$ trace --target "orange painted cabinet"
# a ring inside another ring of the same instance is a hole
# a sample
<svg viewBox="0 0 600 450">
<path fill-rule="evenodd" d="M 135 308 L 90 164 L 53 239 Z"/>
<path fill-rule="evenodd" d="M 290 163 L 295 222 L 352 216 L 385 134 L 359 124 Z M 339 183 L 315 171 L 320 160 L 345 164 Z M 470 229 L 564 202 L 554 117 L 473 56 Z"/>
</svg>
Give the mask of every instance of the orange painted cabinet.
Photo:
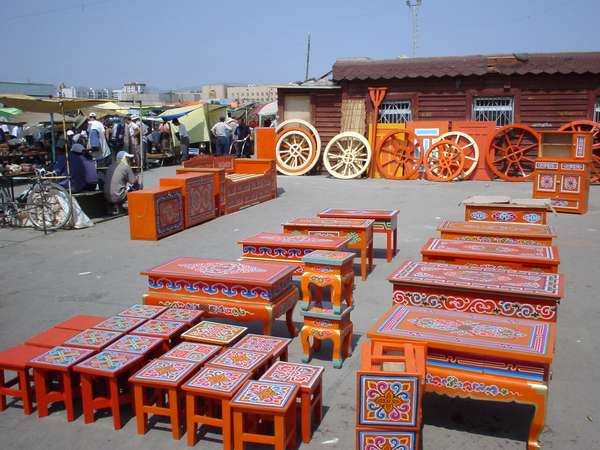
<svg viewBox="0 0 600 450">
<path fill-rule="evenodd" d="M 188 173 L 174 176 L 176 177 L 160 178 L 160 187 L 180 187 L 182 190 L 185 228 L 188 228 L 216 217 L 213 178 L 213 174 L 200 174 Z"/>
<path fill-rule="evenodd" d="M 184 230 L 183 196 L 181 187 L 172 187 L 170 188 L 151 188 L 129 193 L 128 196 L 129 212 L 130 232 L 131 239 L 138 240 L 157 240 L 180 231 Z"/>
</svg>

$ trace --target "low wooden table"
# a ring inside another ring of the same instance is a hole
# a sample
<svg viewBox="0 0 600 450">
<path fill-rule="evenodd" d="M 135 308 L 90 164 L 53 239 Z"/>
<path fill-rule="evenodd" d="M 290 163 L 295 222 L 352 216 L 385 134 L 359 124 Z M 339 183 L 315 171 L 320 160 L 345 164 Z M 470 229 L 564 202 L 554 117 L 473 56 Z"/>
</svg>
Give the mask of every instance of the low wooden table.
<svg viewBox="0 0 600 450">
<path fill-rule="evenodd" d="M 372 271 L 373 249 L 373 225 L 375 221 L 371 219 L 346 219 L 324 218 L 298 218 L 282 224 L 284 233 L 289 234 L 324 235 L 328 236 L 349 237 L 350 239 L 347 245 L 348 249 L 359 250 L 361 257 L 361 275 L 363 280 L 366 280 L 368 271 Z M 367 272 L 367 258 L 369 263 Z"/>
<path fill-rule="evenodd" d="M 238 243 L 242 245 L 242 260 L 260 260 L 275 261 L 283 263 L 293 263 L 296 268 L 294 275 L 302 276 L 304 265 L 302 261 L 302 257 L 316 250 L 344 251 L 350 239 L 350 237 L 294 235 L 278 233 L 263 232 L 240 240 Z"/>
<path fill-rule="evenodd" d="M 432 238 L 420 249 L 424 261 L 433 261 L 464 265 L 480 265 L 529 271 L 539 271 L 553 273 L 557 273 L 560 262 L 558 250 L 555 246 L 536 246 L 517 244 L 502 244 L 482 242 L 473 242 Z"/>
<path fill-rule="evenodd" d="M 555 324 L 541 321 L 514 319 L 399 305 L 391 308 L 368 332 L 368 338 L 390 342 L 409 341 L 427 344 L 428 350 L 426 384 L 426 390 L 455 397 L 467 397 L 479 400 L 513 402 L 535 406 L 535 410 L 528 437 L 528 450 L 539 449 L 539 436 L 543 428 L 550 376 L 550 367 L 553 359 L 555 335 Z"/>
<path fill-rule="evenodd" d="M 318 217 L 327 218 L 343 218 L 366 219 L 371 219 L 375 220 L 373 227 L 373 232 L 386 234 L 386 252 L 387 261 L 390 262 L 397 252 L 397 230 L 399 210 L 362 209 L 327 209 L 319 212 Z"/>
<path fill-rule="evenodd" d="M 561 274 L 520 271 L 479 266 L 456 265 L 434 262 L 417 262 L 409 260 L 401 264 L 387 279 L 393 284 L 393 302 L 400 305 L 426 307 L 447 310 L 526 319 L 537 319 L 556 323 L 558 311 L 558 305 L 564 293 L 564 278 Z"/>
<path fill-rule="evenodd" d="M 552 245 L 553 240 L 556 236 L 553 228 L 547 225 L 536 225 L 517 223 L 464 222 L 458 221 L 444 221 L 437 228 L 442 239 L 453 239 L 467 241 L 489 242 L 505 244 L 548 245 Z"/>
<path fill-rule="evenodd" d="M 298 291 L 292 282 L 292 276 L 295 269 L 288 264 L 258 261 L 232 261 L 181 257 L 141 273 L 148 276 L 149 293 L 143 297 L 146 304 L 183 308 L 201 309 L 205 311 L 207 317 L 222 317 L 242 322 L 261 321 L 263 326 L 263 334 L 270 335 L 274 319 L 285 314 L 289 332 L 293 336 L 297 334 L 291 317 L 298 298 Z"/>
<path fill-rule="evenodd" d="M 465 221 L 514 223 L 535 224 L 547 225 L 548 221 L 547 218 L 548 212 L 552 210 L 548 204 L 534 204 L 539 202 L 534 201 L 529 204 L 512 203 L 510 198 L 504 198 L 505 202 L 496 202 L 482 203 L 468 199 L 463 202 L 465 209 Z"/>
</svg>

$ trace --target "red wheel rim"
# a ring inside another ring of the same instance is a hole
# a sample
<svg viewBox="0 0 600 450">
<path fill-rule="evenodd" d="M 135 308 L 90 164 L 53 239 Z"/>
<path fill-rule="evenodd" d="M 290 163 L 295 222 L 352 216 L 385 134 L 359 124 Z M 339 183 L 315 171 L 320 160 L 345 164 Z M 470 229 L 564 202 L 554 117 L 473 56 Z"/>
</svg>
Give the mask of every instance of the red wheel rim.
<svg viewBox="0 0 600 450">
<path fill-rule="evenodd" d="M 592 133 L 592 166 L 590 182 L 596 184 L 600 183 L 600 123 L 589 120 L 579 120 L 577 121 L 573 121 L 566 124 L 559 128 L 559 131 L 583 131 Z"/>
<path fill-rule="evenodd" d="M 490 168 L 498 177 L 507 181 L 525 181 L 532 178 L 535 166 L 535 161 L 538 155 L 540 138 L 539 134 L 533 129 L 524 125 L 508 125 L 497 130 L 490 143 L 486 157 L 488 165 Z"/>
<path fill-rule="evenodd" d="M 415 143 L 414 136 L 408 130 L 395 130 L 386 134 L 383 138 L 377 145 L 377 155 L 376 162 L 379 173 L 388 179 L 394 179 L 399 180 L 410 179 L 417 171 L 421 163 L 421 155 L 420 146 Z"/>
<path fill-rule="evenodd" d="M 428 179 L 435 181 L 448 182 L 455 179 L 463 173 L 465 162 L 465 155 L 461 148 L 453 142 L 448 140 L 442 140 L 437 142 L 428 149 L 424 159 L 424 168 Z"/>
</svg>

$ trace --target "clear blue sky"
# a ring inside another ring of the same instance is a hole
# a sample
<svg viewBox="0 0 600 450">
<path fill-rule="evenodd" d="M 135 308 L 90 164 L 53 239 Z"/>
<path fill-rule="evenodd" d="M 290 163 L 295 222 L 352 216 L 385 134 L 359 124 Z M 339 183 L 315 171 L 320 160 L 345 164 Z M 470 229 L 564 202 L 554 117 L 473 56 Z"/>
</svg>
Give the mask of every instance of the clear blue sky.
<svg viewBox="0 0 600 450">
<path fill-rule="evenodd" d="M 292 1 L 188 0 L 172 1 L 138 0 L 21 0 L 17 2 L 3 2 L 0 6 L 0 23 L 3 47 L 8 55 L 0 66 L 0 80 L 61 83 L 98 87 L 118 87 L 125 81 L 140 81 L 163 89 L 199 86 L 210 82 L 261 83 L 296 81 L 304 77 L 306 34 L 312 32 L 311 76 L 316 77 L 329 71 L 336 58 L 354 56 L 387 58 L 411 54 L 411 37 L 410 14 L 404 0 L 308 0 Z M 521 52 L 600 51 L 599 31 L 600 0 L 424 0 L 420 10 L 418 56 L 458 55 Z"/>
</svg>

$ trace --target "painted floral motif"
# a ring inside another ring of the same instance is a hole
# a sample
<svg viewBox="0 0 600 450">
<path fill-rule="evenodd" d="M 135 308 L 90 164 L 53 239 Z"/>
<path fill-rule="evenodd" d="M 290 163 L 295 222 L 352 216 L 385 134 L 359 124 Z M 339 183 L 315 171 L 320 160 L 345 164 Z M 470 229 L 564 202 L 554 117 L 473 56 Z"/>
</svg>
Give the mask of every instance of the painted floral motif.
<svg viewBox="0 0 600 450">
<path fill-rule="evenodd" d="M 284 382 L 298 384 L 305 388 L 310 389 L 319 378 L 323 372 L 323 368 L 321 367 L 304 364 L 286 362 L 282 361 L 278 361 L 260 378 L 263 380 L 277 382 Z"/>
<path fill-rule="evenodd" d="M 537 189 L 543 191 L 554 191 L 556 187 L 556 176 L 548 174 L 541 174 L 538 178 Z"/>
<path fill-rule="evenodd" d="M 561 191 L 565 192 L 569 192 L 578 193 L 580 190 L 580 177 L 578 176 L 563 175 L 561 183 Z"/>
<path fill-rule="evenodd" d="M 492 214 L 492 218 L 497 221 L 502 222 L 511 222 L 515 220 L 516 218 L 515 214 L 511 212 L 505 211 L 494 211 Z"/>
<path fill-rule="evenodd" d="M 303 255 L 311 253 L 314 249 L 285 248 L 260 246 L 244 245 L 242 249 L 244 256 L 269 257 L 275 258 L 296 259 L 300 259 Z"/>
<path fill-rule="evenodd" d="M 232 393 L 249 377 L 248 373 L 232 370 L 223 369 L 214 367 L 205 367 L 203 370 L 193 377 L 190 381 L 186 383 L 186 386 L 202 389 L 212 390 L 227 393 Z"/>
<path fill-rule="evenodd" d="M 213 342 L 225 345 L 230 343 L 246 332 L 247 328 L 238 326 L 207 321 L 203 321 L 182 334 L 182 338 L 194 341 L 200 341 Z"/>
<path fill-rule="evenodd" d="M 77 367 L 86 368 L 110 372 L 115 372 L 139 360 L 142 356 L 129 353 L 106 350 L 97 354 L 78 364 Z"/>
<path fill-rule="evenodd" d="M 414 450 L 415 446 L 415 433 L 408 431 L 369 431 L 361 430 L 359 433 L 359 450 Z"/>
<path fill-rule="evenodd" d="M 140 354 L 144 354 L 156 347 L 162 342 L 162 339 L 157 337 L 130 335 L 126 335 L 107 347 L 107 350 L 111 350 L 131 353 Z"/>
<path fill-rule="evenodd" d="M 198 362 L 203 363 L 221 350 L 220 346 L 206 344 L 187 342 L 183 342 L 178 345 L 163 355 L 162 357 L 168 359 L 173 359 Z"/>
<path fill-rule="evenodd" d="M 125 310 L 119 313 L 118 316 L 136 317 L 139 318 L 152 319 L 154 318 L 167 309 L 161 306 L 144 305 L 140 304 L 136 304 Z"/>
<path fill-rule="evenodd" d="M 295 384 L 281 383 L 277 383 L 265 381 L 249 381 L 241 390 L 232 401 L 233 403 L 275 408 L 285 408 L 289 402 L 294 399 L 294 395 L 297 391 L 297 387 Z"/>
<path fill-rule="evenodd" d="M 166 278 L 160 278 L 148 277 L 148 287 L 152 289 L 161 289 L 165 288 L 173 292 L 183 291 L 187 293 L 214 296 L 218 296 L 223 295 L 227 297 L 234 297 L 239 295 L 245 298 L 250 299 L 260 298 L 266 300 L 271 300 L 272 296 L 281 293 L 274 289 L 273 294 L 267 289 L 260 287 L 253 287 L 220 283 L 209 283 L 201 281 L 173 280 Z"/>
<path fill-rule="evenodd" d="M 269 354 L 265 353 L 235 348 L 230 348 L 225 350 L 214 358 L 208 363 L 212 366 L 219 366 L 249 371 L 254 370 L 267 360 L 270 356 Z"/>
<path fill-rule="evenodd" d="M 65 345 L 79 346 L 96 349 L 103 348 L 118 338 L 121 334 L 120 332 L 116 332 L 104 330 L 87 329 L 65 341 Z"/>
<path fill-rule="evenodd" d="M 482 323 L 472 320 L 468 320 L 455 319 L 457 320 L 425 317 L 419 317 L 421 318 L 409 319 L 409 322 L 420 328 L 432 329 L 449 333 L 457 336 L 484 337 L 491 337 L 505 339 L 513 339 L 523 337 L 523 333 L 517 330 L 506 327 L 491 325 Z"/>
<path fill-rule="evenodd" d="M 526 222 L 536 224 L 536 223 L 540 223 L 542 219 L 541 215 L 537 213 L 527 213 L 522 216 L 522 217 Z"/>
<path fill-rule="evenodd" d="M 146 321 L 146 318 L 134 317 L 130 317 L 120 316 L 116 315 L 109 318 L 94 326 L 94 328 L 112 331 L 117 331 L 125 333 L 132 330 Z"/>
<path fill-rule="evenodd" d="M 195 321 L 199 317 L 203 314 L 201 311 L 189 309 L 179 308 L 170 308 L 160 315 L 157 319 L 163 320 L 167 320 L 187 322 Z"/>
<path fill-rule="evenodd" d="M 186 377 L 188 373 L 192 371 L 197 365 L 197 363 L 188 361 L 178 361 L 162 359 L 155 359 L 148 364 L 135 374 L 132 377 L 133 380 L 144 381 L 150 381 L 177 382 Z"/>
<path fill-rule="evenodd" d="M 498 386 L 494 384 L 489 384 L 467 380 L 461 380 L 454 376 L 442 377 L 433 375 L 428 373 L 426 376 L 426 384 L 454 390 L 459 390 L 467 393 L 478 394 L 483 394 L 492 397 L 519 397 L 523 395 L 521 393 L 512 391 L 506 388 Z"/>
<path fill-rule="evenodd" d="M 58 346 L 51 349 L 45 353 L 34 358 L 31 361 L 35 363 L 41 363 L 61 367 L 69 367 L 84 359 L 95 352 L 91 349 L 78 348 L 62 346 Z"/>
<path fill-rule="evenodd" d="M 416 403 L 418 399 L 418 381 L 417 377 L 399 376 L 383 376 L 368 374 L 360 374 L 360 425 L 399 425 L 412 426 L 416 425 Z"/>
<path fill-rule="evenodd" d="M 235 317 L 244 317 L 252 314 L 253 313 L 242 308 L 237 307 L 233 307 L 221 305 L 208 305 L 208 310 L 209 314 L 214 315 L 225 315 Z"/>
<path fill-rule="evenodd" d="M 178 191 L 170 191 L 162 195 L 156 197 L 156 215 L 155 220 L 158 236 L 161 237 L 183 229 L 184 225 L 182 193 Z"/>
<path fill-rule="evenodd" d="M 486 219 L 488 216 L 489 215 L 485 212 L 483 211 L 474 211 L 470 213 L 470 218 L 474 220 L 478 220 L 482 221 Z"/>
<path fill-rule="evenodd" d="M 160 320 L 153 319 L 146 322 L 134 330 L 133 333 L 138 334 L 143 334 L 160 336 L 169 337 L 174 334 L 186 325 L 181 322 L 176 321 Z"/>
<path fill-rule="evenodd" d="M 240 349 L 248 350 L 271 354 L 287 346 L 291 341 L 291 339 L 271 336 L 266 336 L 253 334 L 249 334 L 241 339 L 234 347 Z"/>
<path fill-rule="evenodd" d="M 177 267 L 189 270 L 193 272 L 205 275 L 230 275 L 237 274 L 260 273 L 266 272 L 266 270 L 255 266 L 236 262 L 212 262 L 196 263 L 178 264 Z"/>
</svg>

